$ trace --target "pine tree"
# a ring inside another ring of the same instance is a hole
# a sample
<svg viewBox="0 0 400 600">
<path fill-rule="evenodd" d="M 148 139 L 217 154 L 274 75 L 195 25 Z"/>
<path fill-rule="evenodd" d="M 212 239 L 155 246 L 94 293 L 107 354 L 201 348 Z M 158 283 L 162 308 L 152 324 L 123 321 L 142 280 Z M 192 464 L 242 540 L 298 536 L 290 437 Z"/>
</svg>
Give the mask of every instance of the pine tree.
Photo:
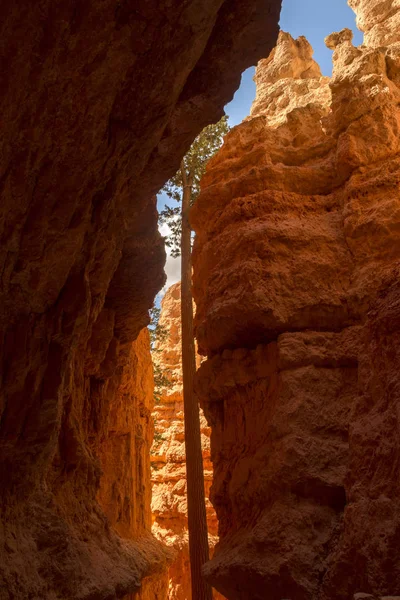
<svg viewBox="0 0 400 600">
<path fill-rule="evenodd" d="M 157 355 L 161 352 L 160 344 L 165 343 L 168 335 L 167 328 L 160 323 L 161 309 L 155 305 L 150 311 L 150 323 L 148 327 L 150 338 L 150 346 L 152 358 L 154 383 L 153 396 L 155 406 L 160 404 L 162 396 L 167 390 L 173 386 L 173 377 L 169 369 L 164 369 Z M 153 445 L 157 448 L 165 439 L 164 434 L 158 431 L 158 423 L 154 418 L 154 428 Z M 154 462 L 151 467 L 153 469 L 158 469 Z"/>
<path fill-rule="evenodd" d="M 173 385 L 173 379 L 169 370 L 163 368 L 157 356 L 160 352 L 160 344 L 165 343 L 168 333 L 166 327 L 160 323 L 161 309 L 155 306 L 150 310 L 150 323 L 148 327 L 150 336 L 150 345 L 152 357 L 154 384 L 154 391 L 153 396 L 155 405 L 159 404 L 163 393 Z"/>
<path fill-rule="evenodd" d="M 179 170 L 163 189 L 167 195 L 182 206 L 166 206 L 160 215 L 160 222 L 168 225 L 172 232 L 166 242 L 172 249 L 172 256 L 181 256 L 181 315 L 182 337 L 182 361 L 187 485 L 189 545 L 191 572 L 192 600 L 212 600 L 212 589 L 202 576 L 201 568 L 209 559 L 208 537 L 206 515 L 204 480 L 201 440 L 199 408 L 193 389 L 194 376 L 196 371 L 193 323 L 193 303 L 191 287 L 192 268 L 191 257 L 192 235 L 189 219 L 189 212 L 200 192 L 200 183 L 208 161 L 220 147 L 224 136 L 228 130 L 227 117 L 225 116 L 216 124 L 206 127 L 196 139 L 183 159 Z"/>
</svg>

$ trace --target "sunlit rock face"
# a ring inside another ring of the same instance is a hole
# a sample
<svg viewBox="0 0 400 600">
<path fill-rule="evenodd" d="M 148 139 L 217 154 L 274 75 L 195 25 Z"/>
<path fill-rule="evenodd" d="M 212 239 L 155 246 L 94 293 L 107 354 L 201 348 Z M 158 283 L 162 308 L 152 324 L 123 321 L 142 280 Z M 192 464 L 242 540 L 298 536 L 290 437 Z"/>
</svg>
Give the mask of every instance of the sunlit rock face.
<svg viewBox="0 0 400 600">
<path fill-rule="evenodd" d="M 257 95 L 250 117 L 229 133 L 221 150 L 212 160 L 203 181 L 202 192 L 190 216 L 196 232 L 194 255 L 194 295 L 197 307 L 196 330 L 200 352 L 209 356 L 198 371 L 196 389 L 211 429 L 211 454 L 214 470 L 211 498 L 219 521 L 220 542 L 205 572 L 211 583 L 230 600 L 282 600 L 347 600 L 359 592 L 380 596 L 399 595 L 400 561 L 398 538 L 400 527 L 400 503 L 398 494 L 400 373 L 399 339 L 400 207 L 400 29 L 394 25 L 396 2 L 360 2 L 353 5 L 367 24 L 367 5 L 379 7 L 381 29 L 386 31 L 388 43 L 379 45 L 375 34 L 370 44 L 355 49 L 349 29 L 330 35 L 325 42 L 333 51 L 333 78 L 322 78 L 304 38 L 294 40 L 281 32 L 276 49 L 256 69 Z"/>
<path fill-rule="evenodd" d="M 260 61 L 255 75 L 256 89 L 256 98 L 252 105 L 250 118 L 262 114 L 266 119 L 269 126 L 276 126 L 285 122 L 289 113 L 296 109 L 313 104 L 319 107 L 323 114 L 327 113 L 330 107 L 331 95 L 328 77 L 323 77 L 319 66 L 313 59 L 313 50 L 306 38 L 302 37 L 295 40 L 287 33 L 280 31 L 277 45 L 268 58 Z"/>
<path fill-rule="evenodd" d="M 135 368 L 135 360 L 148 370 L 149 347 L 137 337 L 148 322 L 148 310 L 163 282 L 164 244 L 158 232 L 154 195 L 177 168 L 182 157 L 202 127 L 218 119 L 239 84 L 241 72 L 271 50 L 277 36 L 280 0 L 221 0 L 189 1 L 86 0 L 82 2 L 3 0 L 0 7 L 1 63 L 0 107 L 2 123 L 0 175 L 0 508 L 0 600 L 55 599 L 104 600 L 136 593 L 144 577 L 149 578 L 165 567 L 165 551 L 150 535 L 150 471 L 146 454 L 152 426 L 148 416 L 148 382 L 141 387 L 142 371 Z"/>
<path fill-rule="evenodd" d="M 155 405 L 153 414 L 155 430 L 155 437 L 151 453 L 152 469 L 152 489 L 153 535 L 171 550 L 173 557 L 168 573 L 168 593 L 166 597 L 170 600 L 192 600 L 188 539 L 187 501 L 186 490 L 186 458 L 185 454 L 182 374 L 180 282 L 168 288 L 162 301 L 160 324 L 166 336 L 156 344 L 154 358 L 171 385 L 163 390 Z M 208 498 L 212 479 L 212 465 L 210 459 L 210 429 L 201 410 L 201 435 L 206 497 L 206 505 L 210 552 L 212 555 L 217 539 L 217 521 L 215 512 Z M 214 590 L 214 598 L 220 600 L 224 597 Z"/>
<path fill-rule="evenodd" d="M 365 34 L 364 42 L 367 46 L 372 47 L 387 46 L 391 44 L 399 42 L 398 35 L 400 27 L 400 4 L 399 0 L 348 0 L 348 3 L 355 12 L 357 16 L 357 25 Z"/>
</svg>

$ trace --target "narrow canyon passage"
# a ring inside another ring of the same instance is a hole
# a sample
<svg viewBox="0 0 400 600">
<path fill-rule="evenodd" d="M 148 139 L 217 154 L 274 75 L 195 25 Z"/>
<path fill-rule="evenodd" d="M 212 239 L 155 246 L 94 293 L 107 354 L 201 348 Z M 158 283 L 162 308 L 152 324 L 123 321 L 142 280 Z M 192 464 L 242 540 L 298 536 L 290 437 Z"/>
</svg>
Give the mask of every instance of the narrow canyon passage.
<svg viewBox="0 0 400 600">
<path fill-rule="evenodd" d="M 153 414 L 155 434 L 151 452 L 152 508 L 153 520 L 152 531 L 156 538 L 170 549 L 172 556 L 166 575 L 168 582 L 168 591 L 167 598 L 173 600 L 188 600 L 192 598 L 190 572 L 188 518 L 186 479 L 186 464 L 184 430 L 181 331 L 181 284 L 177 283 L 168 288 L 161 302 L 161 310 L 159 322 L 165 334 L 155 345 L 156 349 L 153 359 L 171 385 L 157 389 Z M 209 546 L 211 556 L 218 540 L 218 525 L 216 515 L 209 498 L 213 472 L 210 456 L 210 429 L 203 414 L 201 414 L 201 435 L 206 498 L 206 506 Z M 224 600 L 223 596 L 213 589 L 213 600 Z"/>
<path fill-rule="evenodd" d="M 2 121 L 0 176 L 0 600 L 190 600 L 185 513 L 185 478 L 179 382 L 154 405 L 154 382 L 147 314 L 164 283 L 165 247 L 157 226 L 156 194 L 176 170 L 194 138 L 208 124 L 218 121 L 239 85 L 241 73 L 255 63 L 257 92 L 249 117 L 227 134 L 223 147 L 210 162 L 190 218 L 195 234 L 193 282 L 199 362 L 195 389 L 204 413 L 202 427 L 211 559 L 204 571 L 217 600 L 372 600 L 400 596 L 400 8 L 399 0 L 349 0 L 365 39 L 362 46 L 354 47 L 349 29 L 330 35 L 325 42 L 333 52 L 333 77 L 323 77 L 307 40 L 278 31 L 281 0 L 122 0 L 2 1 L 0 8 L 0 102 Z M 169 340 L 159 359 L 178 373 L 177 285 L 163 297 Z"/>
</svg>

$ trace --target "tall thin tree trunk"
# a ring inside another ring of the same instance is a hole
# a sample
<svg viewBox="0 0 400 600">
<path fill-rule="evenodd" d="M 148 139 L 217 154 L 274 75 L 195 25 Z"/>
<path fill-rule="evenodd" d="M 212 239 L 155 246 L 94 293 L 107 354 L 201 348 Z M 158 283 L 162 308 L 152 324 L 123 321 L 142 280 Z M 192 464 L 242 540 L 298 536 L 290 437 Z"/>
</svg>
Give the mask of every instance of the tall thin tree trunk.
<svg viewBox="0 0 400 600">
<path fill-rule="evenodd" d="M 196 369 L 193 324 L 193 305 L 191 287 L 192 268 L 191 263 L 191 232 L 189 219 L 192 179 L 191 174 L 187 176 L 183 162 L 181 168 L 183 183 L 182 214 L 181 259 L 181 308 L 183 385 L 187 486 L 189 546 L 191 572 L 192 600 L 212 600 L 212 590 L 203 577 L 201 571 L 202 565 L 209 560 L 209 554 L 205 499 L 203 464 L 202 455 L 199 408 L 193 389 L 194 377 Z"/>
</svg>

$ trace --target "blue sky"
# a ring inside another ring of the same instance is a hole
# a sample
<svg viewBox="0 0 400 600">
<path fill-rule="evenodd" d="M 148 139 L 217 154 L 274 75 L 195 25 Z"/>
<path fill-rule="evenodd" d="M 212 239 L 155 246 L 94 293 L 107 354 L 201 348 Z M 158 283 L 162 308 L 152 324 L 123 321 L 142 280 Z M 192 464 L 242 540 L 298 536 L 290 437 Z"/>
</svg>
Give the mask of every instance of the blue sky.
<svg viewBox="0 0 400 600">
<path fill-rule="evenodd" d="M 320 64 L 323 75 L 330 75 L 332 70 L 332 51 L 325 47 L 324 38 L 331 33 L 347 27 L 353 30 L 355 34 L 353 42 L 356 46 L 362 43 L 362 34 L 356 28 L 354 13 L 347 4 L 347 0 L 283 0 L 283 4 L 280 25 L 283 30 L 288 32 L 296 38 L 303 34 L 314 48 L 314 58 Z M 255 96 L 255 86 L 253 79 L 255 69 L 253 67 L 244 72 L 240 87 L 231 103 L 226 106 L 226 112 L 231 126 L 237 125 L 249 114 L 251 105 Z M 168 287 L 180 279 L 180 260 L 168 257 L 166 268 Z M 158 210 L 163 208 L 167 198 L 162 194 L 158 196 Z M 164 235 L 167 231 L 161 230 Z"/>
</svg>

